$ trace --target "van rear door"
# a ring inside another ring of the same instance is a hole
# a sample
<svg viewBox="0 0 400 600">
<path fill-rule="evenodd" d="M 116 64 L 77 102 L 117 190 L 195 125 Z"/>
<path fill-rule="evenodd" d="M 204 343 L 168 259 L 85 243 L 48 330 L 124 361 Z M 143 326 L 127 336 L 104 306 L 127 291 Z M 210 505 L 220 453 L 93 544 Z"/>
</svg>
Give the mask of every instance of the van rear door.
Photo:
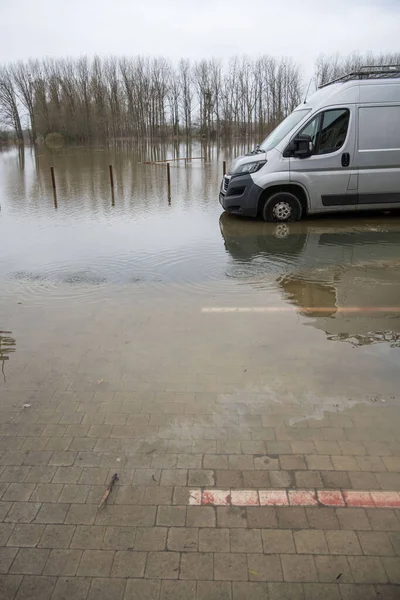
<svg viewBox="0 0 400 600">
<path fill-rule="evenodd" d="M 290 157 L 290 180 L 302 184 L 309 193 L 309 212 L 316 212 L 355 209 L 357 204 L 357 171 L 354 167 L 355 133 L 355 105 L 350 107 L 338 107 L 326 109 L 313 116 L 295 136 L 306 135 L 311 137 L 313 145 L 313 154 L 307 158 Z"/>
<path fill-rule="evenodd" d="M 388 208 L 396 207 L 400 208 L 400 103 L 372 104 L 358 105 L 358 131 L 357 160 L 359 167 L 359 209 Z"/>
</svg>

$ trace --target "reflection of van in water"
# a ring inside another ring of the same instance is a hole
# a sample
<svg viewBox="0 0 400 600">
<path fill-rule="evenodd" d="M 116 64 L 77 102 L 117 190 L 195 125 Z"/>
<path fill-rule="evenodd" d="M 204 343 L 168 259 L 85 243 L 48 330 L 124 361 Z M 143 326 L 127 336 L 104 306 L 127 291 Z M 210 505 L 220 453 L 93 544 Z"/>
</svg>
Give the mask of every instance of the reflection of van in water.
<svg viewBox="0 0 400 600">
<path fill-rule="evenodd" d="M 396 219 L 380 227 L 375 223 L 366 221 L 355 226 L 353 222 L 316 222 L 312 224 L 271 225 L 237 220 L 224 213 L 220 219 L 220 229 L 232 261 L 228 268 L 230 277 L 238 277 L 242 283 L 248 278 L 248 284 L 262 290 L 264 280 L 268 290 L 272 277 L 275 289 L 279 289 L 284 299 L 295 307 L 303 314 L 313 319 L 310 323 L 317 328 L 324 330 L 330 339 L 347 340 L 358 346 L 383 341 L 400 346 L 400 313 L 391 309 L 398 306 L 400 297 L 400 271 L 397 258 L 400 250 L 400 221 Z M 360 312 L 352 312 L 353 307 L 360 308 Z"/>
<path fill-rule="evenodd" d="M 238 157 L 233 163 L 221 183 L 220 202 L 224 209 L 231 214 L 254 217 L 262 216 L 265 221 L 294 221 L 306 214 L 354 210 L 400 208 L 400 67 L 366 67 L 323 86 L 292 113 L 251 153 Z"/>
</svg>

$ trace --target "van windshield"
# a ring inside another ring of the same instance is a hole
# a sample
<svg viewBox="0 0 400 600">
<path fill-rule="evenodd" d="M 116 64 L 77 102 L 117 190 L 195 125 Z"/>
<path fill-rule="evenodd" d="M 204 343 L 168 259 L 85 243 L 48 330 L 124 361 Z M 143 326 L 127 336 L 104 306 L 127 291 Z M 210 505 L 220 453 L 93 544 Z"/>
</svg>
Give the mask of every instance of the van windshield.
<svg viewBox="0 0 400 600">
<path fill-rule="evenodd" d="M 308 108 L 299 110 L 293 112 L 284 119 L 267 137 L 260 146 L 260 150 L 265 151 L 265 152 L 274 148 L 305 116 L 312 109 Z"/>
</svg>

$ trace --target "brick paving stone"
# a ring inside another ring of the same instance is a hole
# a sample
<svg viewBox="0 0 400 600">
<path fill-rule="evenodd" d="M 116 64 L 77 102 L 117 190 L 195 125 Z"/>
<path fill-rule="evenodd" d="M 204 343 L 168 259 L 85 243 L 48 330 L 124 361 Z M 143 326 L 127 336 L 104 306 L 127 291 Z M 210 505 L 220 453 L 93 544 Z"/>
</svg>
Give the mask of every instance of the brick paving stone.
<svg viewBox="0 0 400 600">
<path fill-rule="evenodd" d="M 169 486 L 163 486 L 157 487 L 155 486 L 145 487 L 145 491 L 143 501 L 144 505 L 154 505 L 158 506 L 163 505 L 172 505 L 173 487 Z"/>
<path fill-rule="evenodd" d="M 193 552 L 198 550 L 198 528 L 177 527 L 179 528 L 170 528 L 168 532 L 167 546 L 168 550 L 172 551 Z"/>
<path fill-rule="evenodd" d="M 0 573 L 4 574 L 8 572 L 11 565 L 18 551 L 18 548 L 8 548 L 0 547 Z"/>
<path fill-rule="evenodd" d="M 378 481 L 380 485 L 383 490 L 393 490 L 400 491 L 400 473 L 384 472 L 379 472 L 375 474 Z"/>
<path fill-rule="evenodd" d="M 399 592 L 399 587 L 396 585 L 391 585 L 388 584 L 384 585 L 379 585 L 375 586 L 376 593 L 379 600 L 398 600 Z"/>
<path fill-rule="evenodd" d="M 390 583 L 400 585 L 400 557 L 383 557 L 382 560 L 385 569 Z"/>
<path fill-rule="evenodd" d="M 5 468 L 0 477 L 0 481 L 9 483 L 20 482 L 24 482 L 30 470 L 30 467 L 24 466 L 10 466 Z"/>
<path fill-rule="evenodd" d="M 371 528 L 365 509 L 361 508 L 337 508 L 336 512 L 340 525 L 341 529 L 358 530 L 370 530 Z"/>
<path fill-rule="evenodd" d="M 84 577 L 58 577 L 51 600 L 86 600 L 90 585 L 92 579 Z"/>
<path fill-rule="evenodd" d="M 307 466 L 303 455 L 280 455 L 279 459 L 282 470 L 290 470 L 288 471 L 294 470 L 298 471 L 299 470 L 306 470 Z"/>
<path fill-rule="evenodd" d="M 24 576 L 16 597 L 16 600 L 50 600 L 56 581 L 55 577 L 39 576 Z"/>
<path fill-rule="evenodd" d="M 18 575 L 0 575 L 0 598 L 3 598 L 7 600 L 13 600 L 22 581 L 22 576 Z"/>
<path fill-rule="evenodd" d="M 324 532 L 316 530 L 302 530 L 293 532 L 297 553 L 304 554 L 328 554 L 328 548 Z"/>
<path fill-rule="evenodd" d="M 72 483 L 77 483 L 82 472 L 81 468 L 76 466 L 66 467 L 61 466 L 57 470 L 53 478 L 52 483 L 61 483 L 65 484 Z"/>
<path fill-rule="evenodd" d="M 284 530 L 263 530 L 261 531 L 264 553 L 267 554 L 287 554 L 296 552 L 294 542 L 292 531 Z"/>
<path fill-rule="evenodd" d="M 128 579 L 126 583 L 126 587 L 125 591 L 124 600 L 157 600 L 159 597 L 161 585 L 161 582 L 156 580 Z"/>
<path fill-rule="evenodd" d="M 116 579 L 96 578 L 92 580 L 88 597 L 88 600 L 122 600 L 124 596 L 126 581 L 123 579 Z"/>
<path fill-rule="evenodd" d="M 144 495 L 146 488 L 143 486 L 118 486 L 116 491 L 115 504 L 142 504 L 144 501 Z M 153 489 L 159 490 L 154 487 Z"/>
<path fill-rule="evenodd" d="M 21 574 L 39 575 L 42 573 L 50 552 L 48 549 L 28 548 L 20 548 L 18 553 L 10 569 L 10 573 Z"/>
<path fill-rule="evenodd" d="M 166 546 L 167 531 L 168 531 L 166 527 L 138 527 L 137 530 L 134 545 L 134 550 L 153 551 L 158 551 L 165 550 Z"/>
<path fill-rule="evenodd" d="M 384 531 L 400 531 L 400 520 L 397 519 L 395 511 L 387 509 L 367 509 L 366 512 L 370 523 L 373 530 Z"/>
<path fill-rule="evenodd" d="M 342 555 L 353 555 L 362 554 L 362 550 L 355 532 L 342 530 L 338 531 L 332 531 L 330 530 L 325 532 L 330 553 Z"/>
<path fill-rule="evenodd" d="M 116 552 L 112 566 L 111 577 L 143 577 L 146 561 L 147 554 L 144 552 L 134 552 L 130 550 L 126 551 L 122 550 Z"/>
<path fill-rule="evenodd" d="M 43 573 L 47 575 L 68 576 L 75 576 L 82 554 L 82 550 L 62 549 L 52 549 Z"/>
<path fill-rule="evenodd" d="M 48 548 L 52 549 L 59 548 L 68 548 L 75 530 L 75 526 L 71 525 L 47 525 L 42 535 L 38 544 L 38 547 L 43 548 Z"/>
<path fill-rule="evenodd" d="M 197 600 L 232 600 L 232 587 L 230 582 L 214 581 L 215 582 L 207 581 L 197 581 Z"/>
<path fill-rule="evenodd" d="M 214 470 L 204 469 L 190 469 L 188 472 L 188 486 L 200 487 L 215 486 Z"/>
<path fill-rule="evenodd" d="M 300 507 L 278 507 L 276 508 L 278 523 L 278 527 L 285 529 L 287 528 L 292 529 L 303 529 L 308 527 L 308 522 L 306 514 L 305 509 Z"/>
<path fill-rule="evenodd" d="M 334 469 L 330 456 L 314 454 L 315 455 L 306 455 L 305 458 L 308 469 L 319 471 L 328 471 Z"/>
<path fill-rule="evenodd" d="M 243 475 L 242 471 L 224 470 L 216 470 L 216 484 L 219 488 L 224 489 L 232 489 L 243 488 L 244 485 L 243 480 Z M 206 484 L 198 484 L 201 486 Z"/>
<path fill-rule="evenodd" d="M 395 554 L 393 547 L 388 534 L 384 532 L 370 531 L 361 531 L 357 533 L 364 555 L 391 556 Z"/>
<path fill-rule="evenodd" d="M 283 554 L 281 557 L 283 573 L 285 581 L 292 582 L 312 582 L 318 580 L 317 573 L 313 557 L 308 555 L 287 555 Z"/>
<path fill-rule="evenodd" d="M 0 547 L 5 546 L 14 528 L 14 524 L 12 523 L 0 523 Z"/>
<path fill-rule="evenodd" d="M 98 511 L 97 506 L 93 505 L 84 504 L 71 504 L 65 519 L 65 524 L 86 525 L 92 525 L 94 522 Z"/>
<path fill-rule="evenodd" d="M 219 553 L 214 554 L 214 576 L 215 580 L 242 581 L 248 581 L 247 559 L 245 554 Z"/>
<path fill-rule="evenodd" d="M 335 509 L 327 507 L 306 507 L 306 514 L 310 528 L 315 529 L 320 529 L 325 530 L 332 529 L 334 530 L 339 529 L 339 522 L 336 515 Z"/>
<path fill-rule="evenodd" d="M 208 454 L 203 456 L 203 469 L 214 469 L 218 470 L 225 469 L 229 469 L 228 455 L 219 454 L 213 455 L 215 454 Z"/>
<path fill-rule="evenodd" d="M 340 590 L 338 584 L 311 583 L 305 583 L 303 587 L 306 600 L 320 600 L 322 597 L 325 600 L 341 600 Z"/>
<path fill-rule="evenodd" d="M 226 527 L 230 528 L 233 527 L 240 527 L 247 528 L 247 516 L 246 509 L 242 507 L 217 507 L 217 526 L 225 528 Z"/>
<path fill-rule="evenodd" d="M 196 592 L 196 581 L 163 581 L 161 585 L 161 589 L 160 600 L 195 600 Z"/>
<path fill-rule="evenodd" d="M 58 500 L 59 502 L 72 503 L 76 504 L 79 503 L 85 503 L 90 490 L 90 486 L 86 485 L 66 484 L 63 488 L 60 495 Z"/>
<path fill-rule="evenodd" d="M 147 560 L 145 574 L 145 578 L 156 579 L 177 579 L 179 573 L 180 555 L 176 552 L 149 552 Z"/>
<path fill-rule="evenodd" d="M 262 552 L 263 550 L 261 537 L 261 533 L 259 529 L 244 529 L 238 528 L 230 530 L 230 551 L 234 553 Z"/>
<path fill-rule="evenodd" d="M 400 557 L 400 533 L 396 532 L 390 532 L 389 535 L 391 542 L 396 554 Z M 1 529 L 0 531 L 0 545 L 1 543 Z"/>
<path fill-rule="evenodd" d="M 207 469 L 212 468 L 205 465 L 204 460 L 201 454 L 195 455 L 197 454 L 178 454 L 177 461 L 177 468 L 190 469 L 201 469 L 202 464 L 203 462 L 203 468 Z M 208 455 L 204 455 L 204 459 L 205 457 Z"/>
<path fill-rule="evenodd" d="M 234 582 L 232 585 L 233 596 L 233 600 L 264 600 L 268 597 L 267 594 L 267 588 L 266 583 L 244 582 Z"/>
<path fill-rule="evenodd" d="M 244 488 L 270 488 L 270 477 L 268 471 L 258 471 L 243 471 L 243 484 Z"/>
<path fill-rule="evenodd" d="M 97 577 L 104 576 L 109 576 L 114 557 L 114 551 L 106 550 L 84 550 L 78 569 L 77 574 L 79 576 Z"/>
<path fill-rule="evenodd" d="M 302 584 L 298 583 L 268 583 L 268 588 L 269 600 L 305 600 L 305 598 Z"/>
<path fill-rule="evenodd" d="M 30 471 L 25 480 L 25 482 L 42 483 L 50 483 L 54 476 L 56 471 L 56 467 L 42 466 L 38 466 L 36 467 L 31 467 Z"/>
<path fill-rule="evenodd" d="M 299 488 L 319 488 L 323 487 L 322 477 L 318 471 L 313 471 L 309 470 L 307 471 L 301 471 L 295 472 L 295 476 L 296 486 Z"/>
<path fill-rule="evenodd" d="M 35 487 L 35 483 L 10 483 L 5 493 L 3 494 L 2 501 L 10 501 L 14 502 L 18 501 L 23 502 L 28 501 Z"/>
<path fill-rule="evenodd" d="M 106 527 L 102 544 L 102 549 L 117 550 L 127 550 L 133 548 L 136 531 L 136 527 L 114 527 Z"/>
<path fill-rule="evenodd" d="M 351 484 L 352 488 L 356 490 L 376 490 L 380 489 L 380 485 L 374 473 L 360 471 L 358 472 L 349 472 L 348 474 Z"/>
<path fill-rule="evenodd" d="M 67 514 L 69 510 L 70 506 L 69 504 L 49 503 L 43 503 L 35 519 L 35 523 L 43 523 L 60 524 L 64 523 Z"/>
<path fill-rule="evenodd" d="M 331 582 L 335 583 L 340 581 L 340 583 L 353 582 L 353 578 L 347 558 L 344 556 L 338 556 L 326 555 L 324 556 L 315 556 L 315 561 L 317 569 L 319 581 L 324 582 Z"/>
<path fill-rule="evenodd" d="M 204 528 L 199 530 L 199 552 L 229 552 L 229 529 L 215 528 L 217 529 L 208 529 Z"/>
<path fill-rule="evenodd" d="M 252 554 L 247 554 L 248 576 L 251 581 L 283 581 L 283 577 L 280 557 L 276 555 Z"/>
<path fill-rule="evenodd" d="M 274 507 L 266 506 L 264 507 L 247 507 L 247 520 L 249 528 L 276 528 L 277 524 L 276 511 Z"/>
<path fill-rule="evenodd" d="M 58 499 L 62 490 L 62 484 L 55 484 L 51 483 L 47 484 L 43 484 L 39 483 L 35 488 L 30 498 L 30 502 L 57 502 Z"/>
<path fill-rule="evenodd" d="M 17 524 L 14 529 L 7 543 L 7 546 L 24 547 L 35 547 L 38 543 L 44 530 L 45 526 L 40 524 Z"/>
<path fill-rule="evenodd" d="M 184 469 L 163 469 L 161 473 L 161 479 L 160 484 L 163 486 L 186 486 L 187 482 L 187 471 Z"/>
<path fill-rule="evenodd" d="M 186 523 L 187 527 L 216 527 L 216 510 L 214 507 L 200 506 L 187 506 L 187 512 Z"/>
<path fill-rule="evenodd" d="M 157 525 L 170 527 L 175 526 L 184 526 L 186 522 L 186 506 L 158 506 L 157 513 Z"/>
<path fill-rule="evenodd" d="M 347 473 L 343 471 L 321 471 L 321 475 L 323 483 L 325 488 L 330 489 L 347 489 L 351 488 L 351 483 L 349 477 Z"/>
<path fill-rule="evenodd" d="M 41 503 L 25 502 L 14 502 L 5 519 L 5 522 L 26 523 L 31 523 L 35 518 L 41 506 Z"/>
<path fill-rule="evenodd" d="M 97 549 L 101 548 L 103 539 L 105 532 L 106 527 L 102 526 L 92 526 L 78 525 L 75 530 L 72 540 L 70 544 L 70 548 L 87 549 Z"/>
<path fill-rule="evenodd" d="M 386 573 L 381 561 L 379 557 L 359 556 L 350 556 L 348 559 L 355 583 L 386 583 L 388 580 Z"/>
<path fill-rule="evenodd" d="M 210 580 L 213 580 L 214 576 L 213 557 L 213 553 L 185 553 L 181 555 L 180 570 L 180 579 Z"/>
</svg>

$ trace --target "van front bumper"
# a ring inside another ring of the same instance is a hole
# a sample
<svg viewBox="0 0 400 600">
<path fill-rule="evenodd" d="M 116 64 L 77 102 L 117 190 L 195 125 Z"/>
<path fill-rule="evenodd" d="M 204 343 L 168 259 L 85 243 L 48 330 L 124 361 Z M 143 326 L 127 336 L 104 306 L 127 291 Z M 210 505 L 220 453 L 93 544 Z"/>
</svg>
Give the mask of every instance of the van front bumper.
<svg viewBox="0 0 400 600">
<path fill-rule="evenodd" d="M 256 217 L 258 212 L 258 203 L 263 189 L 256 185 L 249 174 L 235 176 L 225 175 L 222 181 L 219 197 L 220 204 L 228 213 L 240 216 Z"/>
</svg>

